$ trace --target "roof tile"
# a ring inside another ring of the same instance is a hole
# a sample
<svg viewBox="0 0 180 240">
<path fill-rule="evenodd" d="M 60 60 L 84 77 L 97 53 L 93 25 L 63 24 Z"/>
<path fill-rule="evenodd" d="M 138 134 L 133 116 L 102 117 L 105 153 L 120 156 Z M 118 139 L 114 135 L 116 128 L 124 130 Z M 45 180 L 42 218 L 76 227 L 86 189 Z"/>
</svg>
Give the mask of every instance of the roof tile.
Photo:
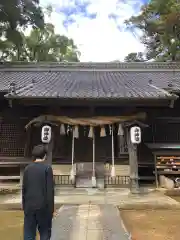
<svg viewBox="0 0 180 240">
<path fill-rule="evenodd" d="M 169 85 L 171 82 L 173 87 L 176 90 L 180 90 L 180 69 L 179 64 L 156 63 L 152 64 L 136 63 L 132 64 L 118 63 L 104 63 L 100 64 L 90 63 L 64 64 L 35 64 L 21 65 L 17 66 L 5 65 L 0 67 L 0 91 L 8 91 L 10 83 L 14 82 L 16 85 L 16 95 L 13 97 L 21 97 L 28 98 L 32 97 L 61 98 L 91 98 L 95 99 L 99 98 L 104 99 L 114 99 L 131 98 L 135 99 L 148 98 L 174 98 L 174 96 L 161 89 L 170 89 Z M 176 72 L 171 68 L 176 68 Z"/>
</svg>

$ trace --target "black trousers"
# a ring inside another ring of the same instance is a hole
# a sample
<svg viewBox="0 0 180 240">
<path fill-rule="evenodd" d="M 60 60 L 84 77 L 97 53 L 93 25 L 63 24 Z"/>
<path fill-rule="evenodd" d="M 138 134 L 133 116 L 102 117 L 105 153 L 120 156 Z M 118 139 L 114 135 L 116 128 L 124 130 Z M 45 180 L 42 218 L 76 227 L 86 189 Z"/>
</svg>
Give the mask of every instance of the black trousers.
<svg viewBox="0 0 180 240">
<path fill-rule="evenodd" d="M 46 210 L 48 209 L 41 209 L 33 211 L 28 211 L 24 212 L 24 240 L 35 240 L 36 238 L 36 230 L 38 229 L 40 236 L 40 240 L 50 240 L 51 236 L 52 220 L 52 214 L 51 214 Z"/>
</svg>

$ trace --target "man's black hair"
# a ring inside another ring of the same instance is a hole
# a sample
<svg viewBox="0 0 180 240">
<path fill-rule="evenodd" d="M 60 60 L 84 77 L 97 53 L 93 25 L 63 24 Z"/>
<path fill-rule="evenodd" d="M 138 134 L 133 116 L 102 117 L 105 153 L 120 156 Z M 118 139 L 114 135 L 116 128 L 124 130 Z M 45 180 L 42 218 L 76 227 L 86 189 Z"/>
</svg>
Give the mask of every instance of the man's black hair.
<svg viewBox="0 0 180 240">
<path fill-rule="evenodd" d="M 43 145 L 38 145 L 34 147 L 32 151 L 32 154 L 33 160 L 38 159 L 43 159 L 47 153 L 47 148 Z"/>
</svg>

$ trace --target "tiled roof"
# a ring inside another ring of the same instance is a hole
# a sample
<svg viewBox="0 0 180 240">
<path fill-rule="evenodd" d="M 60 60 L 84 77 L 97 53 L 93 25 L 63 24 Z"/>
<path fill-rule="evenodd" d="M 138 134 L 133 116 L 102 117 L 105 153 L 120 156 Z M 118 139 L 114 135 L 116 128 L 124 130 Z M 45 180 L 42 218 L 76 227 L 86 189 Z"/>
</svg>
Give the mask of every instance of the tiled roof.
<svg viewBox="0 0 180 240">
<path fill-rule="evenodd" d="M 30 62 L 32 63 L 20 62 L 16 62 L 10 63 L 12 62 L 8 62 L 4 63 L 0 63 L 0 68 L 5 69 L 5 68 L 8 70 L 16 68 L 23 69 L 35 70 L 36 69 L 61 69 L 59 68 L 66 69 L 94 69 L 92 70 L 99 69 L 104 69 L 108 70 L 113 69 L 122 69 L 126 70 L 133 69 L 136 71 L 138 68 L 138 70 L 142 69 L 157 70 L 161 69 L 168 70 L 176 70 L 174 69 L 180 70 L 180 63 L 178 62 L 145 62 L 147 63 L 141 62 L 131 62 L 127 63 L 121 62 L 106 62 L 102 63 L 90 62 L 67 62 L 69 63 L 63 62 L 58 63 L 56 62 L 49 62 L 51 63 L 45 62 L 36 63 Z"/>
<path fill-rule="evenodd" d="M 17 70 L 9 72 L 1 71 L 1 68 L 0 70 L 0 90 L 1 92 L 5 91 L 4 92 L 8 91 L 9 87 L 12 82 L 16 83 L 16 87 L 19 88 L 26 86 L 30 83 L 32 83 L 33 79 L 40 79 L 42 72 L 38 72 L 20 71 Z"/>
<path fill-rule="evenodd" d="M 180 67 L 178 63 L 145 63 L 93 63 L 50 63 L 42 64 L 6 64 L 0 66 L 0 91 L 7 91 L 11 82 L 15 83 L 16 89 L 16 95 L 8 97 L 23 98 L 41 97 L 50 98 L 78 98 L 101 99 L 143 99 L 157 99 L 174 98 L 175 96 L 161 89 L 171 89 L 180 90 Z"/>
</svg>

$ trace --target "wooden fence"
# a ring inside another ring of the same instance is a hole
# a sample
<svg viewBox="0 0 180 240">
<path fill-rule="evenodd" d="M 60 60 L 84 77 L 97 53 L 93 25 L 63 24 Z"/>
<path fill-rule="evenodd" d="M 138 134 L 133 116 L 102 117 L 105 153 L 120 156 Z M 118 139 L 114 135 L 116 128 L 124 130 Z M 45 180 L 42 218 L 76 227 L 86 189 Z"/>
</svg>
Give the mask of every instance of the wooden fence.
<svg viewBox="0 0 180 240">
<path fill-rule="evenodd" d="M 128 176 L 119 176 L 119 175 L 114 178 L 112 178 L 109 176 L 105 176 L 104 179 L 104 183 L 105 187 L 120 187 L 118 188 L 125 187 L 129 187 L 130 181 L 130 177 Z M 73 183 L 70 179 L 70 175 L 55 175 L 54 177 L 54 181 L 56 186 L 76 186 L 76 183 Z"/>
<path fill-rule="evenodd" d="M 119 175 L 115 176 L 115 178 L 111 178 L 110 176 L 105 176 L 105 180 L 104 178 L 105 183 L 105 187 L 118 187 L 120 188 L 125 187 L 129 187 L 130 181 L 130 177 L 128 176 L 122 176 Z"/>
</svg>

